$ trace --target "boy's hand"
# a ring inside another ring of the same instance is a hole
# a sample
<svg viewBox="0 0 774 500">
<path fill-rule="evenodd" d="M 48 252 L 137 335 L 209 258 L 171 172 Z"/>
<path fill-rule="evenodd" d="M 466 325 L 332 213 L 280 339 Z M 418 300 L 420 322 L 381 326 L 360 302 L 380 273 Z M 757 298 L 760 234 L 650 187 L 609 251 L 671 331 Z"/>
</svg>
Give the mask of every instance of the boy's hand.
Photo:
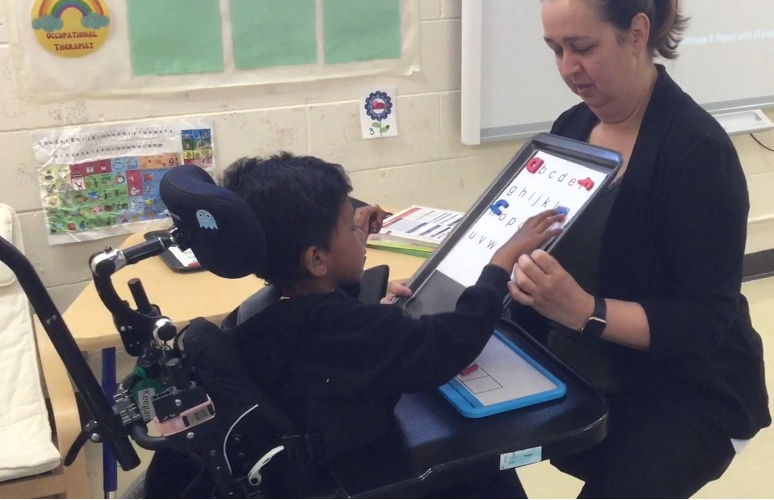
<svg viewBox="0 0 774 500">
<path fill-rule="evenodd" d="M 388 283 L 388 295 L 381 300 L 381 304 L 391 304 L 398 298 L 410 298 L 413 294 L 412 290 L 406 286 L 408 280 L 399 280 L 397 281 L 392 281 Z"/>
<path fill-rule="evenodd" d="M 548 210 L 532 217 L 499 249 L 495 253 L 490 263 L 500 267 L 511 273 L 515 264 L 521 255 L 529 254 L 551 238 L 560 235 L 564 229 L 560 227 L 550 228 L 555 223 L 565 221 L 565 215 L 559 213 L 555 210 Z"/>
<path fill-rule="evenodd" d="M 378 205 L 372 205 L 359 208 L 355 212 L 355 225 L 364 232 L 366 236 L 377 233 L 381 230 L 384 219 L 387 217 L 387 213 Z"/>
</svg>

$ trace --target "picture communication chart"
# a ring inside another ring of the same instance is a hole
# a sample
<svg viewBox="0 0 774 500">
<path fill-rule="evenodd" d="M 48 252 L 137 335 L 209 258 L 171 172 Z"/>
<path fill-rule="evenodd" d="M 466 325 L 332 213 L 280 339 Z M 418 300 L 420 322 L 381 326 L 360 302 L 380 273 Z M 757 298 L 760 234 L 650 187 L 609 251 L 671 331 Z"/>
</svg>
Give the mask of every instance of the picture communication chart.
<svg viewBox="0 0 774 500">
<path fill-rule="evenodd" d="M 168 225 L 169 213 L 160 196 L 159 187 L 164 174 L 170 169 L 182 164 L 195 164 L 210 172 L 214 167 L 213 123 L 207 119 L 185 118 L 186 119 L 151 120 L 126 124 L 80 126 L 33 133 L 33 151 L 37 160 L 41 202 L 45 210 L 49 244 L 53 245 L 92 240 L 154 229 L 152 222 L 159 222 L 158 226 Z"/>
</svg>

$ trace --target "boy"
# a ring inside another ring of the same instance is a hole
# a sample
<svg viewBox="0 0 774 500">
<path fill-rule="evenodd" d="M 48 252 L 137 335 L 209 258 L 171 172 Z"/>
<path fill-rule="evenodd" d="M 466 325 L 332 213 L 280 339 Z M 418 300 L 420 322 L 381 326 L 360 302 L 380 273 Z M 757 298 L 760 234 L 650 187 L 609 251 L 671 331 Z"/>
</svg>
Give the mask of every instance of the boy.
<svg viewBox="0 0 774 500">
<path fill-rule="evenodd" d="M 561 231 L 550 226 L 564 218 L 552 210 L 533 217 L 495 254 L 475 285 L 463 292 L 454 311 L 413 319 L 395 305 L 365 305 L 343 290 L 359 284 L 365 261 L 365 237 L 371 228 L 367 217 L 356 217 L 348 196 L 352 187 L 342 167 L 314 158 L 281 153 L 267 159 L 243 158 L 226 169 L 223 185 L 247 201 L 260 219 L 266 232 L 267 252 L 262 279 L 282 288 L 283 299 L 237 326 L 235 310 L 225 321 L 224 328 L 231 331 L 236 345 L 250 361 L 250 369 L 261 388 L 284 408 L 304 431 L 321 432 L 325 442 L 325 460 L 368 444 L 384 431 L 402 394 L 431 390 L 449 381 L 481 353 L 502 313 L 503 300 L 513 266 L 521 254 L 530 252 Z"/>
</svg>

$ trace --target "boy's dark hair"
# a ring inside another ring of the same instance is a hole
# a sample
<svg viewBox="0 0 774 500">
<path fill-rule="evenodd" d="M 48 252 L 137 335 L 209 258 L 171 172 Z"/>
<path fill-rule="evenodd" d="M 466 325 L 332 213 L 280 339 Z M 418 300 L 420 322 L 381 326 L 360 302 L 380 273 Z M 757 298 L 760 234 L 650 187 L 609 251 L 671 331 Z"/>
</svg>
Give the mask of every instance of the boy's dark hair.
<svg viewBox="0 0 774 500">
<path fill-rule="evenodd" d="M 318 158 L 309 156 L 295 156 L 287 151 L 265 158 L 242 158 L 236 161 L 225 170 L 222 185 L 244 199 L 259 217 L 265 232 L 267 247 L 266 256 L 258 276 L 273 285 L 286 286 L 295 284 L 302 276 L 301 258 L 304 251 L 312 245 L 328 250 L 330 240 L 336 228 L 341 207 L 352 190 L 350 182 L 344 170 L 340 165 L 328 163 Z"/>
</svg>

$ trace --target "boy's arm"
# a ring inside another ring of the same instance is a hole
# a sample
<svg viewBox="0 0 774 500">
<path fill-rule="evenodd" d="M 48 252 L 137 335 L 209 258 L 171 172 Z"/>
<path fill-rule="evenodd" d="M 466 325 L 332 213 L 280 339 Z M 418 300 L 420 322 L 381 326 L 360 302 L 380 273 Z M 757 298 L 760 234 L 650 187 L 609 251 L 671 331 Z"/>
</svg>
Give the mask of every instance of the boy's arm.
<svg viewBox="0 0 774 500">
<path fill-rule="evenodd" d="M 489 340 L 503 311 L 503 300 L 507 293 L 507 283 L 510 277 L 503 268 L 490 264 L 484 268 L 476 285 L 466 289 L 458 300 L 455 311 L 425 316 L 415 320 L 394 306 L 380 305 L 375 321 L 366 329 L 370 339 L 375 341 L 369 350 L 368 371 L 368 391 L 373 394 L 393 394 L 431 390 L 447 382 L 474 361 Z"/>
<path fill-rule="evenodd" d="M 348 357 L 336 356 L 337 364 L 351 364 L 357 371 L 359 380 L 349 382 L 354 386 L 366 389 L 373 394 L 395 394 L 433 389 L 447 382 L 470 364 L 480 353 L 493 333 L 496 323 L 503 313 L 503 300 L 507 293 L 507 284 L 514 264 L 520 255 L 533 250 L 550 238 L 561 233 L 562 229 L 553 225 L 564 220 L 564 216 L 555 210 L 549 210 L 532 217 L 495 253 L 490 264 L 483 269 L 476 285 L 465 290 L 458 300 L 454 311 L 413 319 L 396 307 L 387 305 L 354 307 L 341 313 L 338 320 L 350 327 L 339 347 L 347 344 L 353 348 Z"/>
</svg>

